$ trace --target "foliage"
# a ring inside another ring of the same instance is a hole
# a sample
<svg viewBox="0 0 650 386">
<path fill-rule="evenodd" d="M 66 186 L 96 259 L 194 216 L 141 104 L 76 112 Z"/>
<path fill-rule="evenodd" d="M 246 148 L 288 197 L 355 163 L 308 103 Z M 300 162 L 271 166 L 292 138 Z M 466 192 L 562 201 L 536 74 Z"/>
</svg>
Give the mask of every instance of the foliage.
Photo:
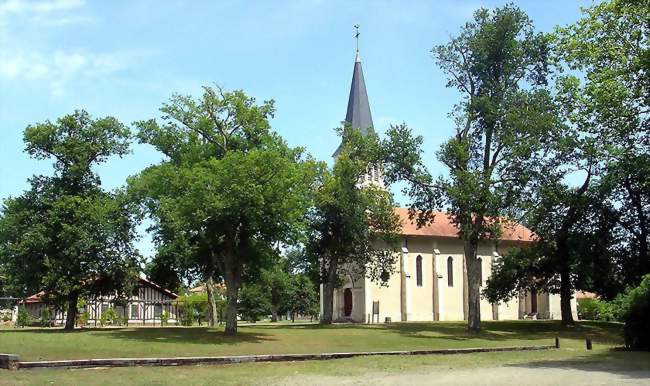
<svg viewBox="0 0 650 386">
<path fill-rule="evenodd" d="M 193 272 L 205 282 L 222 275 L 227 289 L 226 334 L 236 334 L 238 292 L 242 281 L 242 274 L 251 267 L 262 266 L 265 259 L 273 255 L 278 243 L 287 243 L 295 239 L 299 234 L 309 200 L 309 193 L 315 171 L 315 163 L 303 157 L 302 150 L 289 148 L 270 128 L 268 121 L 274 111 L 272 100 L 257 106 L 255 100 L 240 91 L 229 92 L 217 87 L 204 87 L 204 92 L 200 99 L 176 95 L 161 108 L 164 123 L 160 125 L 154 120 L 137 122 L 139 140 L 154 146 L 167 157 L 161 164 L 148 168 L 130 182 L 132 195 L 140 198 L 155 221 L 153 228 L 158 253 L 156 258 L 172 262 L 175 270 Z"/>
<path fill-rule="evenodd" d="M 314 285 L 310 278 L 304 274 L 293 275 L 289 294 L 287 307 L 292 316 L 298 315 L 311 316 L 318 316 L 320 310 L 319 297 Z"/>
<path fill-rule="evenodd" d="M 639 286 L 630 290 L 626 295 L 624 312 L 623 317 L 625 321 L 625 339 L 626 345 L 629 349 L 650 351 L 650 329 L 647 327 L 650 326 L 650 274 L 644 276 Z"/>
<path fill-rule="evenodd" d="M 99 322 L 101 327 L 103 327 L 109 325 L 114 325 L 116 320 L 117 320 L 118 316 L 114 309 L 112 308 L 109 308 L 102 310 Z"/>
<path fill-rule="evenodd" d="M 128 152 L 130 134 L 128 129 L 113 117 L 94 119 L 84 111 L 77 111 L 54 122 L 48 121 L 26 127 L 24 137 L 27 152 L 36 159 L 53 159 L 54 175 L 50 177 L 36 176 L 29 180 L 31 188 L 20 196 L 5 200 L 0 219 L 0 260 L 16 293 L 23 296 L 41 289 L 45 290 L 49 298 L 57 303 L 64 301 L 68 303 L 66 329 L 74 328 L 77 299 L 81 296 L 114 292 L 126 293 L 136 274 L 138 256 L 132 242 L 135 238 L 134 227 L 134 210 L 119 192 L 109 193 L 102 190 L 99 177 L 92 168 L 112 156 L 122 156 Z"/>
<path fill-rule="evenodd" d="M 87 325 L 90 318 L 90 316 L 89 312 L 84 310 L 84 311 L 79 314 L 79 323 L 82 327 L 83 326 Z"/>
<path fill-rule="evenodd" d="M 49 308 L 46 308 L 42 310 L 40 317 L 40 323 L 42 327 L 50 327 L 51 325 L 51 317 Z"/>
<path fill-rule="evenodd" d="M 168 325 L 169 317 L 170 319 L 170 313 L 167 311 L 165 310 L 161 312 L 160 318 L 161 326 L 165 326 Z"/>
<path fill-rule="evenodd" d="M 528 200 L 526 223 L 538 237 L 538 244 L 530 251 L 517 250 L 497 264 L 484 294 L 493 301 L 502 300 L 518 291 L 533 287 L 561 295 L 563 321 L 571 321 L 570 300 L 574 288 L 594 291 L 606 299 L 612 299 L 628 284 L 637 284 L 642 275 L 650 271 L 648 219 L 650 215 L 650 164 L 648 134 L 648 84 L 647 80 L 648 24 L 650 13 L 640 2 L 614 0 L 598 4 L 584 10 L 584 16 L 575 24 L 558 29 L 553 41 L 559 70 L 568 68 L 572 73 L 558 75 L 556 90 L 557 110 L 564 123 L 561 135 L 551 138 L 552 154 L 551 160 L 557 167 L 540 176 Z M 595 302 L 585 304 L 591 317 L 608 319 L 620 317 L 619 297 L 610 302 Z M 585 174 L 583 186 L 573 188 L 565 181 L 575 178 Z M 585 75 L 579 79 L 575 72 Z"/>
<path fill-rule="evenodd" d="M 545 88 L 549 61 L 549 36 L 535 32 L 531 21 L 523 11 L 511 4 L 490 10 L 482 8 L 474 13 L 473 20 L 465 24 L 458 35 L 452 38 L 449 43 L 435 47 L 432 51 L 437 63 L 448 76 L 447 86 L 457 89 L 462 95 L 453 112 L 457 125 L 455 135 L 444 144 L 437 154 L 439 161 L 448 168 L 448 177 L 433 178 L 426 169 L 421 137 L 415 137 L 406 125 L 392 126 L 383 145 L 387 182 L 407 181 L 404 193 L 412 199 L 411 214 L 420 226 L 434 221 L 435 212 L 445 204 L 450 221 L 456 225 L 465 248 L 468 290 L 465 306 L 469 330 L 478 330 L 480 326 L 480 268 L 477 253 L 478 242 L 498 238 L 508 218 L 515 218 L 535 176 L 541 174 L 547 140 L 558 127 L 551 96 Z"/>
<path fill-rule="evenodd" d="M 626 285 L 637 285 L 644 274 L 650 272 L 650 182 L 650 114 L 650 98 L 650 59 L 650 9 L 646 1 L 624 0 L 612 0 L 601 2 L 583 10 L 583 17 L 573 24 L 557 29 L 555 42 L 560 64 L 571 71 L 560 78 L 566 86 L 563 93 L 572 107 L 569 119 L 576 124 L 591 129 L 599 140 L 597 147 L 605 150 L 601 158 L 606 164 L 602 174 L 602 185 L 615 205 L 611 205 L 612 216 L 616 222 L 611 228 L 613 243 L 606 251 L 615 265 L 604 275 L 616 283 L 599 283 L 593 288 L 610 299 Z"/>
<path fill-rule="evenodd" d="M 323 171 L 315 195 L 314 209 L 310 212 L 310 236 L 306 252 L 312 256 L 312 260 L 320 262 L 320 281 L 325 284 L 324 293 L 324 309 L 320 322 L 328 324 L 332 322 L 332 311 L 333 292 L 342 277 L 347 276 L 356 279 L 366 277 L 381 283 L 386 282 L 393 270 L 398 240 L 398 233 L 401 228 L 400 220 L 394 211 L 394 203 L 390 192 L 372 183 L 363 183 L 367 171 L 373 166 L 373 158 L 378 146 L 378 139 L 372 132 L 364 136 L 357 130 L 345 125 L 339 132 L 342 138 L 342 144 L 332 169 Z"/>
<path fill-rule="evenodd" d="M 577 306 L 578 316 L 580 320 L 589 320 L 612 321 L 620 320 L 616 317 L 616 313 L 613 307 L 613 304 L 608 302 L 597 299 L 585 299 L 577 299 Z"/>
<path fill-rule="evenodd" d="M 292 288 L 292 276 L 282 267 L 278 264 L 276 264 L 271 267 L 262 271 L 261 274 L 261 284 L 268 296 L 268 300 L 272 317 L 271 321 L 276 322 L 278 313 L 283 314 L 290 310 L 290 303 L 288 302 Z"/>
<path fill-rule="evenodd" d="M 18 309 L 17 313 L 16 322 L 15 322 L 17 327 L 24 327 L 30 324 L 30 320 L 31 318 L 29 314 L 24 306 L 19 306 Z"/>
<path fill-rule="evenodd" d="M 251 322 L 255 322 L 259 320 L 263 317 L 270 314 L 271 305 L 269 299 L 266 289 L 256 284 L 244 284 L 240 292 L 239 301 L 239 308 L 242 318 Z"/>
<path fill-rule="evenodd" d="M 179 313 L 179 321 L 182 325 L 189 326 L 193 325 L 198 320 L 201 318 L 205 319 L 208 305 L 207 294 L 191 294 L 187 295 L 181 295 L 176 301 L 177 308 Z"/>
</svg>

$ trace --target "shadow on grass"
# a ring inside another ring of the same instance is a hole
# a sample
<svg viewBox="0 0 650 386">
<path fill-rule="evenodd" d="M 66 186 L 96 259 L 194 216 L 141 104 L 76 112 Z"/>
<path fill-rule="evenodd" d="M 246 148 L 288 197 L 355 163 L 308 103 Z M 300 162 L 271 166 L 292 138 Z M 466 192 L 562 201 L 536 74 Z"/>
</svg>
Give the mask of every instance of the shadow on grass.
<svg viewBox="0 0 650 386">
<path fill-rule="evenodd" d="M 338 324 L 330 325 L 308 324 L 266 324 L 260 325 L 250 324 L 240 326 L 236 337 L 225 336 L 221 330 L 202 327 L 166 327 L 78 329 L 69 332 L 61 329 L 0 329 L 0 337 L 4 334 L 34 333 L 43 334 L 88 334 L 102 336 L 119 340 L 138 342 L 160 342 L 196 344 L 222 344 L 233 345 L 239 343 L 259 343 L 282 340 L 282 332 L 289 333 L 293 330 L 306 330 L 315 334 L 321 331 L 341 336 L 346 334 L 346 331 L 367 332 L 367 339 L 371 339 L 378 334 L 388 333 L 410 338 L 428 340 L 432 342 L 444 340 L 462 342 L 481 340 L 495 342 L 543 340 L 545 344 L 552 344 L 554 338 L 583 340 L 588 334 L 596 343 L 615 345 L 622 343 L 622 325 L 616 323 L 596 322 L 579 322 L 573 327 L 563 327 L 559 321 L 486 321 L 482 323 L 483 330 L 478 333 L 467 333 L 465 322 L 420 322 L 366 325 L 362 324 Z"/>
<path fill-rule="evenodd" d="M 260 343 L 277 340 L 272 335 L 264 333 L 249 331 L 239 331 L 236 336 L 225 336 L 222 330 L 197 327 L 149 327 L 143 328 L 117 327 L 115 328 L 87 328 L 68 331 L 58 328 L 0 330 L 0 338 L 4 334 L 52 334 L 56 335 L 71 334 L 79 335 L 84 334 L 94 335 L 118 340 L 145 343 L 170 343 L 224 345 L 234 345 L 240 343 Z"/>
<path fill-rule="evenodd" d="M 606 343 L 620 344 L 622 337 L 622 324 L 609 322 L 581 321 L 570 327 L 562 326 L 560 321 L 520 321 L 482 321 L 483 330 L 478 333 L 468 333 L 466 329 L 466 322 L 404 322 L 388 324 L 356 324 L 352 323 L 327 325 L 313 324 L 304 324 L 296 325 L 282 324 L 274 325 L 270 324 L 241 326 L 242 328 L 265 329 L 273 330 L 290 329 L 326 330 L 330 329 L 341 330 L 382 330 L 409 336 L 431 338 L 435 336 L 454 337 L 461 339 L 471 339 L 478 338 L 498 340 L 523 339 L 552 339 L 557 336 L 561 338 L 582 339 L 588 335 L 595 341 Z"/>
<path fill-rule="evenodd" d="M 622 340 L 622 325 L 615 323 L 587 322 L 579 322 L 570 327 L 565 327 L 558 321 L 487 321 L 482 323 L 483 329 L 477 333 L 467 333 L 466 324 L 457 322 L 417 323 L 403 323 L 387 325 L 386 330 L 405 336 L 427 339 L 438 337 L 461 340 L 480 339 L 495 341 L 520 340 L 552 340 L 556 337 L 568 339 L 583 339 L 589 335 L 594 342 L 610 344 L 620 344 Z"/>
<path fill-rule="evenodd" d="M 636 352 L 612 349 L 598 353 L 585 355 L 563 360 L 545 360 L 525 363 L 509 364 L 503 365 L 506 367 L 536 369 L 549 369 L 576 370 L 592 372 L 605 372 L 618 375 L 625 378 L 636 379 L 646 379 L 650 380 L 650 352 Z"/>
</svg>

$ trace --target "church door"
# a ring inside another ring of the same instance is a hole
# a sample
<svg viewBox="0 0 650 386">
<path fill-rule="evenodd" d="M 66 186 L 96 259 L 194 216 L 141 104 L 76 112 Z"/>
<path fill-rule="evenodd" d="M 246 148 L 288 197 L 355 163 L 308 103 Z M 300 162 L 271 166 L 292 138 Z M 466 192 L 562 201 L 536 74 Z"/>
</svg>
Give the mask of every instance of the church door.
<svg viewBox="0 0 650 386">
<path fill-rule="evenodd" d="M 349 317 L 351 314 L 353 305 L 352 300 L 353 302 L 352 292 L 350 288 L 346 288 L 344 291 L 344 313 L 345 317 Z"/>
</svg>

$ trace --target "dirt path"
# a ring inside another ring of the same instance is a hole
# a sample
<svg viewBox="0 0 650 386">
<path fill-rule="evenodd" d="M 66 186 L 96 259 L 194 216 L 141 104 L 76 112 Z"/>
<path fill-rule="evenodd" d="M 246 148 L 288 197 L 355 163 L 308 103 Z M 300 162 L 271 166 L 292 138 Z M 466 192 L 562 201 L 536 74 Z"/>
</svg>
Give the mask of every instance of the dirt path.
<svg viewBox="0 0 650 386">
<path fill-rule="evenodd" d="M 466 369 L 430 368 L 409 373 L 395 374 L 374 373 L 361 376 L 301 376 L 278 379 L 276 385 L 423 385 L 439 384 L 444 385 L 533 385 L 539 386 L 546 385 L 650 385 L 650 371 L 635 371 L 603 370 L 601 366 L 559 367 L 529 366 L 512 366 Z"/>
</svg>

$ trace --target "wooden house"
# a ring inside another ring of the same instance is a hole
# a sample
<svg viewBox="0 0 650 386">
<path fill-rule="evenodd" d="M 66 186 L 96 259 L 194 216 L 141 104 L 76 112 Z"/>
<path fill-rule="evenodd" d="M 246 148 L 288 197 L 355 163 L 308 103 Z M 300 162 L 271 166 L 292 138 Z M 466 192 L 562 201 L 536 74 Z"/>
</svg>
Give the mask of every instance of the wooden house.
<svg viewBox="0 0 650 386">
<path fill-rule="evenodd" d="M 102 313 L 112 308 L 118 316 L 125 319 L 129 325 L 159 325 L 164 311 L 168 317 L 167 323 L 177 324 L 178 310 L 176 302 L 178 295 L 144 278 L 139 278 L 133 295 L 124 301 L 116 301 L 116 296 L 112 295 L 87 300 L 83 308 L 79 310 L 80 315 L 86 311 L 88 318 L 87 325 L 96 326 L 101 324 Z M 27 311 L 32 318 L 40 320 L 45 309 L 49 310 L 50 322 L 55 325 L 61 325 L 65 323 L 66 315 L 65 307 L 57 307 L 46 302 L 46 293 L 42 291 L 25 299 L 24 304 Z"/>
</svg>

